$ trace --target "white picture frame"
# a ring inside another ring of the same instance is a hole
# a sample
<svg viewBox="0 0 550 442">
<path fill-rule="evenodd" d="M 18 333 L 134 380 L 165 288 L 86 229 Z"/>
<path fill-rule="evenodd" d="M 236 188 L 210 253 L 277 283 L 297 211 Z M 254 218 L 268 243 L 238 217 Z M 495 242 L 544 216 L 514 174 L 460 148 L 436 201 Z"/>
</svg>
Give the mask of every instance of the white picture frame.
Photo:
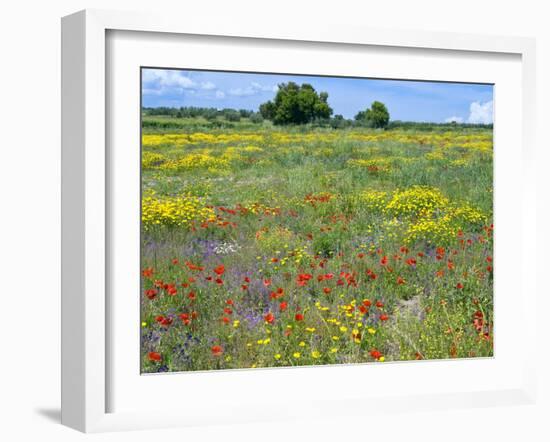
<svg viewBox="0 0 550 442">
<path fill-rule="evenodd" d="M 185 22 L 176 17 L 94 10 L 86 10 L 63 18 L 62 25 L 62 356 L 62 424 L 86 432 L 208 424 L 212 415 L 201 409 L 195 414 L 159 408 L 155 412 L 133 411 L 109 412 L 108 397 L 111 387 L 108 374 L 110 359 L 107 328 L 111 314 L 107 297 L 110 230 L 108 226 L 109 213 L 108 154 L 106 123 L 108 117 L 106 68 L 109 61 L 106 40 L 109 31 L 153 32 L 163 35 L 195 35 L 269 40 L 357 46 L 367 45 L 381 48 L 424 49 L 443 51 L 464 51 L 477 54 L 509 54 L 521 57 L 521 144 L 519 154 L 522 160 L 521 215 L 521 284 L 520 311 L 536 303 L 536 288 L 525 257 L 535 254 L 535 198 L 536 192 L 534 168 L 535 44 L 533 39 L 408 31 L 397 33 L 369 28 L 327 27 L 301 26 L 298 30 L 289 25 L 258 26 L 253 23 L 233 25 L 207 22 L 199 19 Z M 527 357 L 521 366 L 521 379 L 511 387 L 455 393 L 442 392 L 423 395 L 410 395 L 394 392 L 386 397 L 378 397 L 376 403 L 343 397 L 338 402 L 341 414 L 366 414 L 376 409 L 390 411 L 466 407 L 474 402 L 479 406 L 509 403 L 533 403 L 535 395 L 535 363 Z M 239 403 L 240 422 L 327 415 L 334 412 L 334 403 L 316 400 L 310 409 L 289 406 L 287 410 L 267 409 L 262 413 L 254 403 Z M 535 324 L 532 320 L 524 329 L 524 341 L 534 346 Z M 235 414 L 227 417 L 227 422 L 235 421 Z M 218 372 L 218 381 L 228 375 Z M 245 379 L 247 372 L 241 371 L 238 376 Z"/>
</svg>

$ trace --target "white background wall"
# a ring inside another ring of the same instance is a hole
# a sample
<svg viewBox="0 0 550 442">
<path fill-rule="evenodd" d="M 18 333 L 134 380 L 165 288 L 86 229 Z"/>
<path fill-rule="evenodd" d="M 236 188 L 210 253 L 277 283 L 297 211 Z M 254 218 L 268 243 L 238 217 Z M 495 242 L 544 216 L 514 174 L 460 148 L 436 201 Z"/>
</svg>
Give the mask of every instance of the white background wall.
<svg viewBox="0 0 550 442">
<path fill-rule="evenodd" d="M 533 316 L 539 314 L 540 338 L 537 355 L 525 354 L 518 348 L 518 358 L 537 358 L 542 372 L 550 373 L 549 332 L 542 320 L 550 306 L 544 284 L 550 244 L 546 226 L 550 225 L 547 205 L 550 176 L 547 170 L 549 146 L 544 136 L 550 113 L 545 105 L 549 97 L 550 61 L 550 15 L 544 1 L 526 0 L 519 2 L 467 0 L 452 2 L 437 0 L 395 0 L 389 1 L 343 0 L 327 2 L 286 0 L 268 1 L 227 0 L 194 2 L 159 0 L 60 0 L 54 1 L 20 0 L 4 2 L 0 11 L 0 196 L 0 437 L 4 440 L 82 440 L 85 436 L 59 425 L 60 287 L 60 17 L 84 8 L 104 8 L 128 10 L 160 10 L 180 14 L 183 22 L 200 13 L 240 20 L 277 21 L 293 16 L 328 26 L 333 23 L 380 27 L 530 36 L 537 37 L 538 54 L 539 200 L 539 255 L 531 259 L 539 270 L 542 298 L 538 306 L 533 306 Z M 195 437 L 201 440 L 309 440 L 442 440 L 449 441 L 488 440 L 549 440 L 550 382 L 542 375 L 540 379 L 540 400 L 537 406 L 509 407 L 372 416 L 362 421 L 339 420 L 319 422 L 290 422 L 273 424 L 95 435 L 94 441 L 142 440 Z"/>
</svg>

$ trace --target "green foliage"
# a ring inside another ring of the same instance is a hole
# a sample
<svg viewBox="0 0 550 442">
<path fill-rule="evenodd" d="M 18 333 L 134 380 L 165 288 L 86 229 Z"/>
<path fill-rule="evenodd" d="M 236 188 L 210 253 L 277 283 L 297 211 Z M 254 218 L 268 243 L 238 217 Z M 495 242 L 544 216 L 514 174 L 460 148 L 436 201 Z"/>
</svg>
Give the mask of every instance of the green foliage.
<svg viewBox="0 0 550 442">
<path fill-rule="evenodd" d="M 250 121 L 255 124 L 259 124 L 263 122 L 263 118 L 261 114 L 258 112 L 254 113 L 252 113 L 249 118 L 250 118 Z"/>
<path fill-rule="evenodd" d="M 371 108 L 364 111 L 360 111 L 355 117 L 355 120 L 359 122 L 364 122 L 368 127 L 379 128 L 385 128 L 389 125 L 390 116 L 387 107 L 382 103 L 378 101 L 374 101 L 371 105 Z"/>
<path fill-rule="evenodd" d="M 299 85 L 293 82 L 280 84 L 276 95 L 273 101 L 269 101 L 260 105 L 260 112 L 263 118 L 272 120 L 275 125 L 298 124 L 304 124 L 312 122 L 319 119 L 328 119 L 332 113 L 332 109 L 328 104 L 328 94 L 325 92 L 317 93 L 311 85 L 306 83 Z"/>
<path fill-rule="evenodd" d="M 236 122 L 240 121 L 241 117 L 241 113 L 237 111 L 233 110 L 227 110 L 229 111 L 225 112 L 224 116 L 227 121 Z"/>
<path fill-rule="evenodd" d="M 388 124 L 387 129 L 405 129 L 429 132 L 447 131 L 451 130 L 456 132 L 459 131 L 470 132 L 474 129 L 484 130 L 493 128 L 493 124 L 478 124 L 462 123 L 458 124 L 448 123 L 419 122 L 393 120 Z"/>
</svg>

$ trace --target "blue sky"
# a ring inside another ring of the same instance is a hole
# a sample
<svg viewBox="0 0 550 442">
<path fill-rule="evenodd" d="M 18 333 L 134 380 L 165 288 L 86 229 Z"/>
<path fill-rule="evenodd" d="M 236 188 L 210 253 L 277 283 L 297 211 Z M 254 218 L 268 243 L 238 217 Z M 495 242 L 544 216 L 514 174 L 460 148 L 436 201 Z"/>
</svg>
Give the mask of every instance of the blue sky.
<svg viewBox="0 0 550 442">
<path fill-rule="evenodd" d="M 148 107 L 166 106 L 171 107 L 181 107 L 190 106 L 257 110 L 260 104 L 274 97 L 279 83 L 291 81 L 298 83 L 310 83 L 318 92 L 325 91 L 329 94 L 328 102 L 336 114 L 341 114 L 347 118 L 352 118 L 359 111 L 369 107 L 372 101 L 379 100 L 387 105 L 392 120 L 439 122 L 451 121 L 477 123 L 493 123 L 493 85 L 367 79 L 267 74 L 155 69 L 144 69 L 142 71 L 142 88 L 143 106 Z"/>
</svg>

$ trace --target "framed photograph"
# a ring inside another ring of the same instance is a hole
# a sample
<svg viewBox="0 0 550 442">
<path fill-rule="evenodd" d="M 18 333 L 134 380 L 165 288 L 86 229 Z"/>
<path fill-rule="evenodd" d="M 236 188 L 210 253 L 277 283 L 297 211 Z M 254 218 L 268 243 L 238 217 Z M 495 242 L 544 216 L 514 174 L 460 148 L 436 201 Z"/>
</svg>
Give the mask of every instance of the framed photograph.
<svg viewBox="0 0 550 442">
<path fill-rule="evenodd" d="M 535 365 L 522 355 L 532 346 L 535 326 L 527 308 L 536 296 L 528 258 L 534 252 L 534 176 L 532 169 L 534 126 L 534 42 L 530 39 L 332 27 L 329 34 L 313 27 L 217 26 L 199 21 L 181 24 L 177 18 L 103 11 L 85 11 L 63 18 L 62 351 L 62 422 L 84 432 L 344 415 L 365 415 L 379 409 L 390 411 L 529 403 L 535 399 Z"/>
</svg>

